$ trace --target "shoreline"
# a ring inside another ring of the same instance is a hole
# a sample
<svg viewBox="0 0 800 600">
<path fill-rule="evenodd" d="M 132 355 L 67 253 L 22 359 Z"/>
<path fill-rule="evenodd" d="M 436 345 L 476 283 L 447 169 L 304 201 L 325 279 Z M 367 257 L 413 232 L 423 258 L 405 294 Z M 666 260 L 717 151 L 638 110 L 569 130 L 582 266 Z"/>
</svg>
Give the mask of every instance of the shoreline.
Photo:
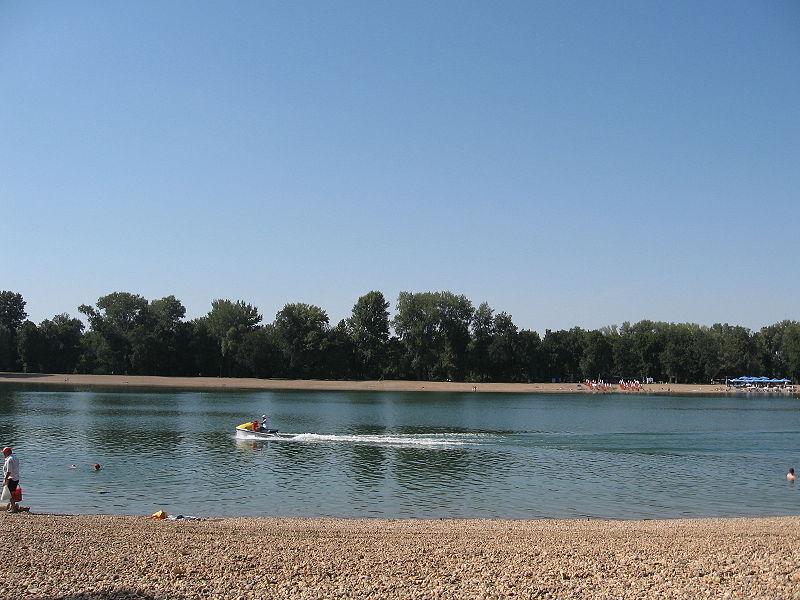
<svg viewBox="0 0 800 600">
<path fill-rule="evenodd" d="M 130 598 L 153 600 L 296 598 L 552 598 L 797 598 L 800 580 L 800 517 L 650 521 L 556 520 L 431 520 L 256 518 L 231 518 L 197 521 L 158 521 L 140 517 L 75 515 L 0 514 L 0 535 L 14 547 L 0 564 L 0 596 L 40 600 Z"/>
<path fill-rule="evenodd" d="M 417 392 L 557 394 L 566 393 L 597 393 L 583 383 L 485 383 L 410 381 L 398 380 L 362 381 L 261 379 L 251 378 L 131 376 L 117 375 L 85 375 L 5 373 L 0 373 L 0 383 L 73 386 L 186 389 L 217 390 L 330 391 Z M 625 391 L 616 386 L 602 393 L 641 395 L 710 395 L 747 394 L 744 390 L 726 389 L 724 385 L 714 384 L 643 384 L 640 391 Z M 789 392 L 778 392 L 782 395 L 795 395 Z"/>
</svg>

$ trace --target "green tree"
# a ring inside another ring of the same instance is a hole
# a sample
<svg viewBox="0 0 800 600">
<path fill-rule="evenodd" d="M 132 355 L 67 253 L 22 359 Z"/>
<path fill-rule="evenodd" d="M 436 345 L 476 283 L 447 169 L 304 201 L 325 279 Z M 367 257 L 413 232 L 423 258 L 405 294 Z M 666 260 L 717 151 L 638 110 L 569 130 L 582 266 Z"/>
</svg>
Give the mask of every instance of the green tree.
<svg viewBox="0 0 800 600">
<path fill-rule="evenodd" d="M 397 336 L 391 336 L 387 342 L 386 365 L 384 372 L 385 379 L 398 380 L 409 379 L 413 378 L 413 373 L 409 361 L 409 356 L 404 345 Z"/>
<path fill-rule="evenodd" d="M 639 370 L 634 350 L 633 336 L 630 331 L 631 325 L 626 320 L 621 327 L 613 326 L 604 329 L 603 331 L 611 347 L 612 353 L 613 365 L 612 374 L 627 379 L 635 378 Z"/>
<path fill-rule="evenodd" d="M 286 363 L 287 370 L 289 377 L 298 378 L 309 378 L 318 377 L 324 373 L 324 354 L 328 345 L 328 328 L 329 320 L 325 311 L 317 306 L 300 303 L 286 304 L 276 316 L 274 324 L 277 338 Z"/>
<path fill-rule="evenodd" d="M 188 341 L 189 353 L 191 360 L 189 367 L 191 375 L 204 376 L 215 375 L 219 373 L 221 360 L 220 351 L 220 344 L 210 331 L 207 319 L 203 317 L 191 321 L 186 324 Z"/>
<path fill-rule="evenodd" d="M 563 381 L 577 381 L 581 376 L 580 364 L 583 353 L 585 331 L 577 326 L 569 330 L 562 330 L 556 331 L 546 330 L 545 337 L 542 341 L 542 350 L 547 371 L 546 376 L 548 380 Z"/>
<path fill-rule="evenodd" d="M 607 337 L 599 330 L 587 331 L 583 339 L 583 346 L 582 355 L 579 362 L 579 366 L 581 374 L 581 379 L 597 380 L 613 374 L 613 348 Z"/>
<path fill-rule="evenodd" d="M 761 350 L 760 352 L 765 374 L 771 377 L 789 377 L 795 381 L 800 380 L 800 324 L 796 321 L 786 320 L 761 329 L 757 337 L 757 343 Z"/>
<path fill-rule="evenodd" d="M 26 320 L 19 328 L 17 334 L 17 341 L 18 355 L 21 363 L 22 371 L 26 373 L 43 372 L 46 370 L 42 367 L 45 350 L 45 346 L 42 334 L 38 327 L 32 321 Z"/>
<path fill-rule="evenodd" d="M 398 299 L 396 315 L 393 324 L 398 337 L 404 346 L 411 372 L 415 378 L 423 380 L 463 380 L 467 365 L 467 350 L 470 339 L 469 330 L 475 310 L 470 301 L 462 295 L 458 296 L 449 292 L 430 292 L 414 294 L 407 292 L 401 292 Z"/>
<path fill-rule="evenodd" d="M 494 312 L 487 302 L 482 302 L 475 312 L 471 327 L 471 339 L 468 349 L 470 369 L 468 380 L 480 382 L 489 380 L 491 368 L 489 352 L 489 348 L 495 333 L 495 321 Z"/>
<path fill-rule="evenodd" d="M 506 312 L 501 312 L 494 317 L 493 333 L 488 350 L 491 377 L 492 381 L 508 382 L 513 380 L 516 361 L 518 330 L 511 317 Z"/>
<path fill-rule="evenodd" d="M 634 355 L 636 359 L 636 377 L 643 382 L 650 376 L 655 380 L 661 380 L 665 378 L 661 367 L 661 360 L 660 356 L 664 348 L 664 335 L 665 323 L 643 320 L 632 326 L 630 330 Z"/>
<path fill-rule="evenodd" d="M 232 364 L 231 358 L 237 354 L 239 345 L 246 333 L 254 330 L 262 318 L 256 307 L 241 301 L 232 302 L 226 299 L 212 300 L 212 309 L 206 317 L 207 326 L 210 333 L 217 341 L 219 349 L 219 375 L 230 374 L 236 370 L 236 365 Z"/>
<path fill-rule="evenodd" d="M 27 316 L 25 309 L 26 303 L 21 294 L 10 291 L 0 291 L 0 325 L 4 326 L 13 332 L 17 331 L 25 320 Z"/>
<path fill-rule="evenodd" d="M 26 303 L 21 294 L 10 291 L 0 291 L 0 370 L 11 371 L 17 370 L 19 366 L 19 360 L 17 334 L 27 316 L 25 309 Z"/>
<path fill-rule="evenodd" d="M 158 375 L 174 375 L 191 373 L 193 371 L 185 357 L 189 349 L 189 335 L 191 330 L 183 320 L 186 311 L 184 305 L 173 295 L 149 302 L 145 319 L 130 333 L 131 345 L 131 361 L 134 372 L 139 374 Z"/>
<path fill-rule="evenodd" d="M 40 322 L 39 328 L 43 345 L 42 367 L 44 372 L 71 374 L 75 371 L 81 359 L 82 341 L 84 325 L 79 319 L 71 318 L 66 312 Z"/>
<path fill-rule="evenodd" d="M 664 374 L 668 381 L 676 383 L 686 383 L 700 380 L 703 376 L 703 371 L 698 349 L 698 340 L 703 333 L 697 324 L 670 324 L 661 327 L 662 349 L 658 357 L 660 364 L 658 371 Z"/>
<path fill-rule="evenodd" d="M 353 342 L 356 367 L 356 376 L 361 379 L 377 379 L 382 377 L 385 369 L 387 347 L 389 336 L 389 304 L 385 299 L 382 293 L 378 291 L 372 291 L 358 299 L 352 310 L 352 316 L 346 321 L 346 330 Z"/>
<path fill-rule="evenodd" d="M 327 333 L 326 349 L 322 366 L 322 372 L 326 378 L 341 379 L 355 379 L 357 371 L 361 373 L 358 377 L 363 378 L 364 371 L 362 370 L 364 363 L 357 360 L 356 346 L 353 340 L 350 328 L 346 320 L 341 320 L 336 326 L 329 329 Z M 378 354 L 371 355 L 376 360 L 374 373 L 381 378 L 383 374 L 383 364 L 386 349 L 385 344 L 380 349 Z"/>
<path fill-rule="evenodd" d="M 91 329 L 102 337 L 104 343 L 96 347 L 98 363 L 108 372 L 129 374 L 132 370 L 132 348 L 134 339 L 138 337 L 137 328 L 146 327 L 148 323 L 148 301 L 140 295 L 124 292 L 115 292 L 98 298 L 96 308 L 88 305 L 81 305 L 78 310 L 87 316 Z"/>
<path fill-rule="evenodd" d="M 444 335 L 445 347 L 445 354 L 450 355 L 453 359 L 440 361 L 438 370 L 440 378 L 457 381 L 463 380 L 467 372 L 468 366 L 468 356 L 467 352 L 470 340 L 469 333 L 475 310 L 471 301 L 463 295 L 456 295 L 450 292 L 438 292 L 438 303 L 440 314 L 440 323 L 441 331 Z"/>
<path fill-rule="evenodd" d="M 757 343 L 751 331 L 747 328 L 740 326 L 733 326 L 726 324 L 714 324 L 711 329 L 710 334 L 717 338 L 718 354 L 718 370 L 713 376 L 721 375 L 733 378 L 761 371 L 763 367 L 759 360 Z"/>
<path fill-rule="evenodd" d="M 517 349 L 515 358 L 516 364 L 514 374 L 514 381 L 527 383 L 544 380 L 541 347 L 541 339 L 538 332 L 522 329 L 517 336 Z"/>
<path fill-rule="evenodd" d="M 711 381 L 723 376 L 734 377 L 736 376 L 723 372 L 721 360 L 721 337 L 715 330 L 716 324 L 710 328 L 703 327 L 699 329 L 695 336 L 695 349 L 697 357 L 699 370 L 703 381 Z"/>
<path fill-rule="evenodd" d="M 76 368 L 76 373 L 87 374 L 106 374 L 110 372 L 107 362 L 102 357 L 106 356 L 110 353 L 105 338 L 96 331 L 90 330 L 81 337 L 81 346 L 80 359 Z"/>
<path fill-rule="evenodd" d="M 784 356 L 786 370 L 784 374 L 775 373 L 772 377 L 788 377 L 795 381 L 800 381 L 800 323 L 796 322 L 792 322 L 785 329 L 782 341 L 782 347 L 781 351 Z"/>
<path fill-rule="evenodd" d="M 401 292 L 398 297 L 397 310 L 393 323 L 394 328 L 404 348 L 404 352 L 408 358 L 408 365 L 413 377 L 418 380 L 426 380 L 431 378 L 433 366 L 436 362 L 438 349 L 435 345 L 439 336 L 439 326 L 435 298 L 432 293 L 416 294 L 405 292 Z"/>
<path fill-rule="evenodd" d="M 283 359 L 276 330 L 274 324 L 267 324 L 245 333 L 238 348 L 236 363 L 242 366 L 245 375 L 260 378 L 267 378 L 285 375 Z"/>
</svg>

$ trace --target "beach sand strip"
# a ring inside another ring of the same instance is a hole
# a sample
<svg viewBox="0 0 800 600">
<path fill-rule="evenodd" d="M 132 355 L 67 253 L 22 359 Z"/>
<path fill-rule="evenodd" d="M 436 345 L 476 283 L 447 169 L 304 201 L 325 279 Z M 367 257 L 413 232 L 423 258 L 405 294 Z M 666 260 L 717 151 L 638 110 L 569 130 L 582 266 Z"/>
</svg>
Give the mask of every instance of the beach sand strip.
<svg viewBox="0 0 800 600">
<path fill-rule="evenodd" d="M 540 393 L 593 393 L 587 384 L 573 383 L 485 383 L 410 381 L 391 380 L 369 381 L 301 380 L 243 378 L 131 376 L 119 375 L 31 374 L 0 372 L 0 383 L 55 385 L 82 387 L 172 388 L 218 390 L 224 389 L 239 390 L 289 390 L 419 392 Z M 708 394 L 719 395 L 727 393 L 724 385 L 696 384 L 653 384 L 642 386 L 641 391 L 628 392 L 611 385 L 609 393 L 660 394 Z"/>
<path fill-rule="evenodd" d="M 3 556 L 0 565 L 0 598 L 37 600 L 166 599 L 381 598 L 498 599 L 502 598 L 685 599 L 707 598 L 800 599 L 800 517 L 640 521 L 560 520 L 377 520 L 238 518 L 196 521 L 162 521 L 130 516 L 70 516 L 2 513 L 0 519 Z"/>
</svg>

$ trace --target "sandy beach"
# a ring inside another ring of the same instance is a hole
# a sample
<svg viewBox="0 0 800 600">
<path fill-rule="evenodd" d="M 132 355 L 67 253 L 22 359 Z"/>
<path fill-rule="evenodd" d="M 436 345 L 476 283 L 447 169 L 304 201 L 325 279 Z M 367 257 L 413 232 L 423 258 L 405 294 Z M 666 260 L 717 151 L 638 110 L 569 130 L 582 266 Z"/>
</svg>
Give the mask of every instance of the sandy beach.
<svg viewBox="0 0 800 600">
<path fill-rule="evenodd" d="M 386 380 L 376 381 L 293 380 L 271 379 L 202 377 L 168 377 L 146 376 L 41 374 L 0 373 L 0 383 L 13 383 L 82 386 L 183 388 L 210 389 L 273 390 L 330 390 L 353 391 L 400 391 L 525 393 L 593 393 L 585 384 L 565 383 L 487 383 L 408 381 Z M 667 394 L 725 394 L 726 388 L 722 385 L 698 384 L 654 384 L 642 386 L 641 392 L 626 392 L 613 385 L 609 393 Z"/>
<path fill-rule="evenodd" d="M 345 520 L 323 519 L 228 519 L 199 521 L 161 521 L 119 516 L 67 516 L 1 513 L 0 528 L 5 551 L 0 566 L 0 598 L 42 600 L 137 598 L 156 600 L 298 598 L 440 598 L 447 599 L 544 598 L 649 599 L 741 598 L 800 599 L 800 517 L 661 521 Z"/>
</svg>

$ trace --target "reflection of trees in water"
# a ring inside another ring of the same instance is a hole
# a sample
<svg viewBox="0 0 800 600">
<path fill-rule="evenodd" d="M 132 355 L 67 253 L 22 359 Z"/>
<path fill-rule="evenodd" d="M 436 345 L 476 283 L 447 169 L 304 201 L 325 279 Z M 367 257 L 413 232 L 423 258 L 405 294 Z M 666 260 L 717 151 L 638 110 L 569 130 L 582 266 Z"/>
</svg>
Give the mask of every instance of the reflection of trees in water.
<svg viewBox="0 0 800 600">
<path fill-rule="evenodd" d="M 397 428 L 397 432 L 402 435 L 443 435 L 455 433 L 474 433 L 473 429 L 449 425 L 447 426 L 406 426 Z"/>
<path fill-rule="evenodd" d="M 366 488 L 377 488 L 382 480 L 386 477 L 388 466 L 388 451 L 386 447 L 356 444 L 343 446 L 341 455 L 348 466 L 344 474 L 357 483 L 360 489 Z"/>
<path fill-rule="evenodd" d="M 478 448 L 437 448 L 404 448 L 396 450 L 393 470 L 398 484 L 403 487 L 414 488 L 435 485 L 445 487 L 461 486 L 481 488 L 491 484 L 495 485 L 513 478 L 525 470 L 525 466 L 516 454 L 494 451 L 485 451 Z"/>
<path fill-rule="evenodd" d="M 168 430 L 154 430 L 146 427 L 139 429 L 132 429 L 128 427 L 118 429 L 114 427 L 101 424 L 94 424 L 86 428 L 86 435 L 92 440 L 91 445 L 97 451 L 110 451 L 117 454 L 123 445 L 127 454 L 144 454 L 148 455 L 173 452 L 178 451 L 184 439 L 182 433 Z"/>
<path fill-rule="evenodd" d="M 4 441 L 4 445 L 14 443 L 20 434 L 19 427 L 21 423 L 21 417 L 22 411 L 20 410 L 23 400 L 22 396 L 12 389 L 7 388 L 5 389 L 0 389 L 0 417 L 0 437 Z"/>
<path fill-rule="evenodd" d="M 173 407 L 175 395 L 167 393 L 147 393 L 143 397 L 133 396 L 128 390 L 124 392 L 99 392 L 95 391 L 82 395 L 80 405 L 76 406 L 78 422 L 74 424 L 77 430 L 83 428 L 93 450 L 100 452 L 119 453 L 121 446 L 125 447 L 126 453 L 151 455 L 155 452 L 173 452 L 178 450 L 183 436 L 178 427 L 164 428 L 166 422 L 180 425 L 179 414 Z"/>
<path fill-rule="evenodd" d="M 462 449 L 400 448 L 394 452 L 394 471 L 397 483 L 403 487 L 416 487 L 420 485 L 434 483 L 446 485 L 451 485 L 455 482 L 465 481 L 473 477 L 474 469 L 473 461 L 470 450 Z"/>
<path fill-rule="evenodd" d="M 286 476 L 289 480 L 329 471 L 331 467 L 329 453 L 322 444 L 281 441 L 277 442 L 266 442 L 269 446 L 269 452 L 274 454 L 273 462 L 276 468 L 275 474 Z"/>
<path fill-rule="evenodd" d="M 355 484 L 359 490 L 377 488 L 386 475 L 388 464 L 387 448 L 378 445 L 342 442 L 335 449 L 335 453 L 344 467 L 342 474 Z M 386 426 L 379 425 L 353 424 L 347 428 L 346 435 L 363 436 L 374 436 L 391 435 Z"/>
</svg>

